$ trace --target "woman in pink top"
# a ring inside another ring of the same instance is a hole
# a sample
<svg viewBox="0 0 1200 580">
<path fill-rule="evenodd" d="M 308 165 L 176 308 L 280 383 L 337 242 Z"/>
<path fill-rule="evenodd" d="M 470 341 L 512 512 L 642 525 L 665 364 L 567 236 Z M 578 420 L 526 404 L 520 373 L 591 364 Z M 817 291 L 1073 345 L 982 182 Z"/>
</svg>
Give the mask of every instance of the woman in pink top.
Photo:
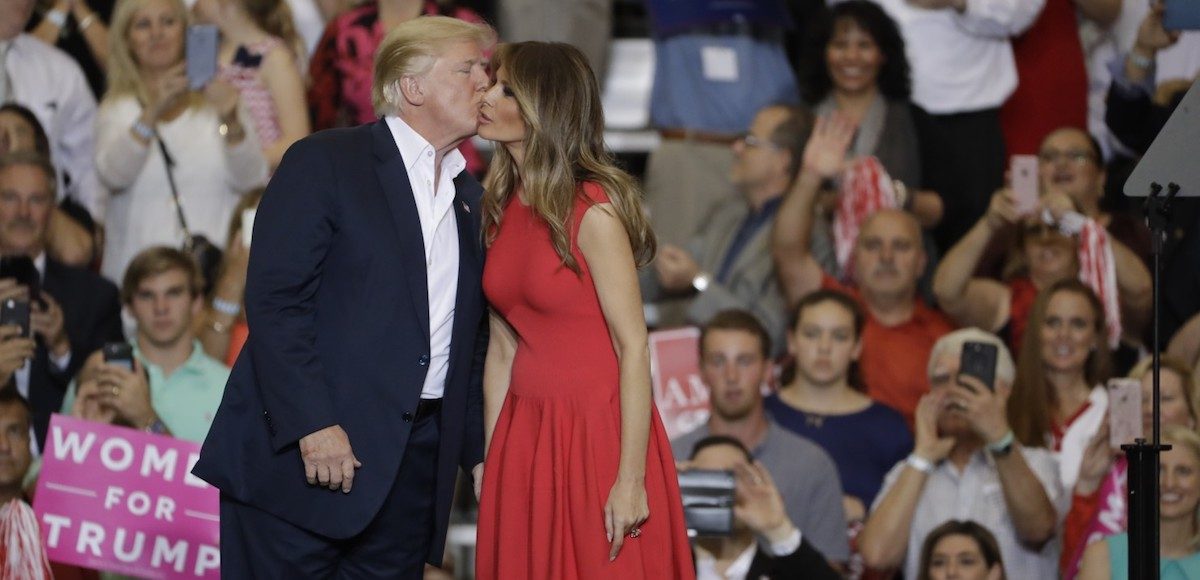
<svg viewBox="0 0 1200 580">
<path fill-rule="evenodd" d="M 218 77 L 237 88 L 270 168 L 275 169 L 289 145 L 312 132 L 305 104 L 304 86 L 298 63 L 303 47 L 294 27 L 290 10 L 284 0 L 198 0 L 194 9 L 199 20 L 217 25 L 221 32 Z"/>
</svg>

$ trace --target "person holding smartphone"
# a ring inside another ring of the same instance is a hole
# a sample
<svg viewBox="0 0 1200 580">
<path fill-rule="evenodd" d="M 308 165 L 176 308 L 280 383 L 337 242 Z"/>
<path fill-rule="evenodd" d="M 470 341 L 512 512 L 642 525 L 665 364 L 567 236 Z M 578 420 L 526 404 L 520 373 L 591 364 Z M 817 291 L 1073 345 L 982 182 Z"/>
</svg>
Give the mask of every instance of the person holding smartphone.
<svg viewBox="0 0 1200 580">
<path fill-rule="evenodd" d="M 903 568 L 905 578 L 917 578 L 921 545 L 934 528 L 949 520 L 976 520 L 997 538 L 1007 573 L 1013 578 L 1055 578 L 1059 551 L 1054 539 L 1060 514 L 1066 510 L 1066 497 L 1060 485 L 1057 466 L 1049 450 L 1037 443 L 1025 444 L 1017 439 L 1010 425 L 1011 393 L 1016 370 L 1010 353 L 998 338 L 975 327 L 951 332 L 936 343 L 927 362 L 931 391 L 920 400 L 917 413 L 914 453 L 896 465 L 888 475 L 859 538 L 859 547 L 869 568 L 884 570 Z M 965 344 L 980 343 L 995 347 L 994 385 L 966 373 Z"/>
<path fill-rule="evenodd" d="M 34 430 L 39 448 L 43 447 L 51 414 L 60 409 L 67 384 L 82 365 L 88 353 L 109 341 L 123 340 L 117 288 L 92 271 L 67 265 L 55 258 L 48 250 L 55 196 L 54 171 L 47 158 L 33 151 L 20 151 L 0 156 L 0 325 L 8 310 L 4 305 L 10 300 L 19 301 L 20 308 L 12 310 L 27 332 L 22 337 L 10 330 L 0 329 L 5 338 L 0 347 L 0 382 L 11 377 L 19 393 L 27 398 L 32 409 Z"/>
<path fill-rule="evenodd" d="M 136 334 L 131 344 L 111 343 L 90 355 L 78 378 L 68 389 L 61 408 L 62 413 L 93 421 L 117 424 L 197 442 L 203 441 L 209 429 L 230 372 L 223 363 L 206 355 L 193 331 L 194 319 L 201 311 L 203 300 L 200 272 L 190 256 L 172 247 L 152 247 L 135 257 L 126 273 L 121 292 L 124 305 L 136 321 Z"/>
<path fill-rule="evenodd" d="M 101 272 L 112 281 L 120 280 L 130 260 L 140 251 L 155 244 L 180 247 L 186 238 L 171 194 L 173 178 L 182 213 L 192 234 L 203 235 L 218 247 L 223 247 L 230 216 L 242 193 L 265 183 L 268 169 L 256 136 L 249 127 L 237 90 L 226 82 L 186 76 L 185 41 L 189 13 L 182 0 L 119 0 L 113 16 L 112 56 L 109 67 L 110 83 L 97 115 L 95 159 L 99 177 L 112 194 L 107 213 L 107 236 Z M 198 83 L 201 88 L 193 90 L 188 87 Z"/>
<path fill-rule="evenodd" d="M 732 534 L 728 537 L 698 538 L 694 544 L 697 580 L 745 580 L 765 578 L 775 580 L 802 578 L 817 580 L 832 580 L 843 578 L 811 544 L 811 540 L 801 533 L 789 517 L 780 492 L 769 472 L 737 438 L 713 434 L 697 441 L 691 446 L 689 460 L 681 463 L 682 469 L 727 470 L 733 472 L 735 479 Z"/>
</svg>

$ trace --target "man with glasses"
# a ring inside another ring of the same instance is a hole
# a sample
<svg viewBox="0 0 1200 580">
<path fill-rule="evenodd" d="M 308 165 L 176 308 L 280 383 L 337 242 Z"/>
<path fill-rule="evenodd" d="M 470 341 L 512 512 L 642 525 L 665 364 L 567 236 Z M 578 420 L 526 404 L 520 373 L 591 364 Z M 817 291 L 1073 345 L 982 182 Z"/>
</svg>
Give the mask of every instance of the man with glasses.
<svg viewBox="0 0 1200 580">
<path fill-rule="evenodd" d="M 662 246 L 652 269 L 643 270 L 641 280 L 644 299 L 650 304 L 669 298 L 683 298 L 683 309 L 669 302 L 658 309 L 658 326 L 670 326 L 682 323 L 704 324 L 719 311 L 734 308 L 749 310 L 765 323 L 774 344 L 783 345 L 786 307 L 775 274 L 770 252 L 770 230 L 779 206 L 795 175 L 812 123 L 811 113 L 795 106 L 771 105 L 758 111 L 748 131 L 731 145 L 734 158 L 729 177 L 737 192 L 715 208 L 685 248 L 666 243 Z"/>
<path fill-rule="evenodd" d="M 39 448 L 43 447 L 51 413 L 59 412 L 70 378 L 79 370 L 88 354 L 99 349 L 106 341 L 123 341 L 117 288 L 92 271 L 62 264 L 47 256 L 46 243 L 55 197 L 56 181 L 54 168 L 46 158 L 34 152 L 17 152 L 0 156 L 0 255 L 6 258 L 27 257 L 36 270 L 20 280 L 13 278 L 14 268 L 9 268 L 0 279 L 0 303 L 10 299 L 31 302 L 30 335 L 22 336 L 15 326 L 0 327 L 0 386 L 10 382 L 28 401 L 32 411 L 32 422 Z"/>
</svg>

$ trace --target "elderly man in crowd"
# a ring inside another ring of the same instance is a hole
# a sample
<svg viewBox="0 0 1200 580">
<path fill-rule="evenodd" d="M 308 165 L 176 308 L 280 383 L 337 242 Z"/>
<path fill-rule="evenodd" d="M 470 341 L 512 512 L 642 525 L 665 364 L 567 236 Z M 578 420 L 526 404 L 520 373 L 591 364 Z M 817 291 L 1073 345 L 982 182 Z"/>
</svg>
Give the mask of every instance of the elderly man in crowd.
<svg viewBox="0 0 1200 580">
<path fill-rule="evenodd" d="M 6 258 L 25 257 L 34 270 L 21 273 L 11 270 L 0 274 L 0 300 L 30 301 L 32 336 L 20 337 L 10 328 L 0 330 L 0 381 L 11 379 L 18 392 L 29 401 L 38 448 L 43 447 L 51 413 L 59 411 L 69 380 L 81 368 L 86 357 L 106 342 L 123 340 L 117 289 L 114 285 L 91 271 L 62 264 L 49 255 L 47 249 L 49 224 L 55 207 L 56 180 L 53 168 L 45 157 L 31 151 L 21 151 L 0 156 L 0 254 Z"/>
<path fill-rule="evenodd" d="M 763 325 L 748 312 L 732 310 L 719 313 L 703 328 L 700 340 L 701 375 L 710 392 L 712 411 L 708 421 L 693 431 L 679 436 L 671 442 L 676 460 L 688 459 L 698 441 L 713 435 L 729 436 L 742 443 L 778 482 L 788 516 L 800 529 L 807 540 L 831 562 L 846 562 L 849 556 L 841 486 L 836 467 L 831 458 L 817 445 L 778 426 L 764 411 L 762 389 L 771 369 L 770 340 Z"/>
<path fill-rule="evenodd" d="M 770 252 L 771 227 L 784 196 L 793 179 L 812 124 L 810 112 L 797 106 L 769 105 L 758 112 L 748 132 L 732 144 L 734 160 L 729 176 L 736 192 L 717 205 L 685 248 L 669 244 L 661 246 L 653 269 L 643 270 L 641 276 L 643 300 L 656 303 L 660 298 L 679 297 L 686 299 L 686 322 L 703 325 L 720 310 L 738 308 L 753 312 L 766 326 L 775 345 L 783 346 L 786 310 Z M 665 302 L 660 310 L 659 325 L 672 326 L 682 322 L 675 314 L 675 302 Z"/>
<path fill-rule="evenodd" d="M 772 250 L 780 280 L 789 304 L 795 304 L 801 297 L 818 288 L 837 288 L 860 299 L 867 318 L 862 337 L 863 348 L 859 361 L 859 368 L 869 396 L 901 412 L 911 425 L 917 402 L 928 389 L 923 367 L 934 342 L 954 328 L 942 313 L 924 304 L 918 295 L 918 280 L 928 264 L 922 243 L 920 225 L 912 215 L 902 210 L 888 209 L 875 212 L 862 223 L 852 254 L 854 288 L 847 288 L 823 269 L 813 254 L 810 239 L 818 195 L 824 182 L 837 176 L 845 163 L 845 153 L 855 128 L 841 117 L 820 118 L 805 150 L 799 174 L 779 211 L 774 228 Z"/>
<path fill-rule="evenodd" d="M 890 471 L 859 538 L 859 547 L 868 567 L 887 570 L 903 567 L 906 578 L 917 578 L 920 549 L 929 531 L 948 520 L 976 520 L 997 537 L 1009 578 L 1056 578 L 1059 547 L 1054 535 L 1069 498 L 1060 487 L 1057 463 L 1048 449 L 1024 447 L 1015 441 L 1006 417 L 1006 406 L 1015 374 L 1014 362 L 1002 340 L 977 328 L 952 332 L 937 342 L 930 356 L 928 370 L 932 391 L 921 399 L 916 416 L 916 440 L 913 454 Z M 977 378 L 960 372 L 965 343 L 978 342 L 994 346 L 997 351 L 994 385 L 987 385 Z"/>
</svg>

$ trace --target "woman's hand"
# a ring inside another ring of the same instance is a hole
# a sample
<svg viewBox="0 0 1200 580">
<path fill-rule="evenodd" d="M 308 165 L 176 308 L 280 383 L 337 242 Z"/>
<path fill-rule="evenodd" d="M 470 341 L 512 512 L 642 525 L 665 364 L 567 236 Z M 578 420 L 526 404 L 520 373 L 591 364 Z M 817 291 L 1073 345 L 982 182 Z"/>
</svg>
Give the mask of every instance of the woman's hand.
<svg viewBox="0 0 1200 580">
<path fill-rule="evenodd" d="M 643 478 L 627 478 L 619 476 L 610 491 L 604 512 L 606 535 L 611 544 L 610 561 L 615 560 L 627 536 L 634 540 L 641 535 L 640 527 L 649 516 L 648 502 Z"/>
<path fill-rule="evenodd" d="M 1177 42 L 1180 35 L 1180 31 L 1169 31 L 1164 28 L 1163 23 L 1164 4 L 1159 0 L 1151 3 L 1150 11 L 1143 20 L 1138 29 L 1133 50 L 1147 58 L 1152 58 L 1160 51 L 1171 46 Z"/>
<path fill-rule="evenodd" d="M 238 90 L 230 84 L 221 80 L 211 80 L 204 89 L 204 96 L 207 102 L 216 110 L 222 121 L 229 123 L 236 120 L 236 113 L 239 100 Z"/>
<path fill-rule="evenodd" d="M 169 69 L 155 82 L 148 87 L 148 101 L 146 105 L 146 110 L 149 115 L 148 120 L 151 124 L 156 121 L 167 111 L 177 104 L 180 98 L 187 94 L 189 87 L 189 82 L 186 76 L 186 64 L 182 62 Z"/>
<path fill-rule="evenodd" d="M 1075 486 L 1074 493 L 1083 496 L 1089 496 L 1097 490 L 1112 468 L 1115 452 L 1111 449 L 1109 439 L 1109 422 L 1107 413 L 1098 430 L 1088 443 L 1081 460 L 1078 478 Z"/>
<path fill-rule="evenodd" d="M 1015 223 L 1020 219 L 1020 215 L 1016 208 L 1016 204 L 1013 192 L 1007 187 L 996 192 L 993 196 L 990 203 L 985 217 L 990 228 L 994 231 L 1006 225 Z"/>
</svg>

